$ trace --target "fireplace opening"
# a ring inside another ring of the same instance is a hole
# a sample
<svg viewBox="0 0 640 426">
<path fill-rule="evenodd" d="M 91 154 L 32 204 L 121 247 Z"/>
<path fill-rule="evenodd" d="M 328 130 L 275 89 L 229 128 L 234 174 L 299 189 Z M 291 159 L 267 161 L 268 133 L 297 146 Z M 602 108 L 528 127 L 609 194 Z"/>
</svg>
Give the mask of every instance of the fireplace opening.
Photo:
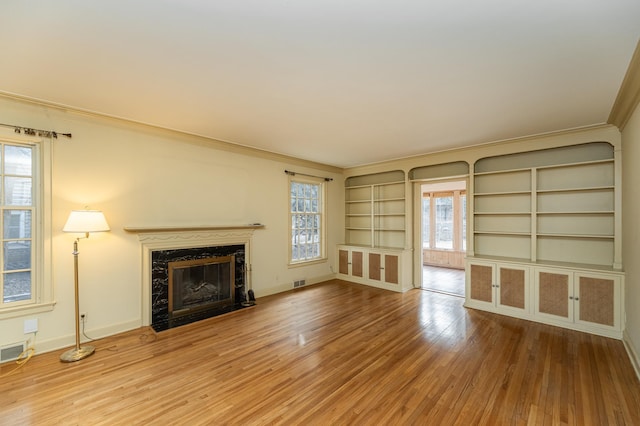
<svg viewBox="0 0 640 426">
<path fill-rule="evenodd" d="M 235 256 L 214 257 L 168 262 L 169 306 L 169 319 L 172 320 L 198 312 L 234 305 L 235 301 Z"/>
<path fill-rule="evenodd" d="M 155 331 L 161 331 L 242 309 L 246 300 L 246 246 L 242 244 L 231 244 L 200 247 L 192 247 L 151 251 L 150 277 L 151 281 L 150 301 L 151 325 Z M 174 282 L 184 281 L 174 290 Z"/>
</svg>

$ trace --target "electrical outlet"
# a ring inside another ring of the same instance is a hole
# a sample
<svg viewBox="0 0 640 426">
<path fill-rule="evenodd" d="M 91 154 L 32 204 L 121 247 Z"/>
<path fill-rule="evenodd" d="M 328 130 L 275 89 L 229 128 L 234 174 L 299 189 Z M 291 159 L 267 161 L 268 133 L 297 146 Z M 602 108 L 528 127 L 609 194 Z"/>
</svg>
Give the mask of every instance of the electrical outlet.
<svg viewBox="0 0 640 426">
<path fill-rule="evenodd" d="M 38 320 L 39 319 L 35 318 L 34 319 L 30 319 L 24 320 L 24 334 L 34 333 L 38 331 Z"/>
<path fill-rule="evenodd" d="M 80 315 L 80 321 L 82 322 L 86 322 L 87 320 L 87 313 L 85 312 L 81 312 Z"/>
</svg>

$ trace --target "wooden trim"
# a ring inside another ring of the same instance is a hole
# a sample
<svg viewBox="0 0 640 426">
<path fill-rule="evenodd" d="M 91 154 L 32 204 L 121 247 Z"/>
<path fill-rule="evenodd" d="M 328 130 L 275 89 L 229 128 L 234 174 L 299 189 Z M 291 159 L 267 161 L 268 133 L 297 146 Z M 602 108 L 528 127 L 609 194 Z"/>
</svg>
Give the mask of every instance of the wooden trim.
<svg viewBox="0 0 640 426">
<path fill-rule="evenodd" d="M 167 232 L 188 231 L 213 230 L 233 230 L 256 229 L 263 229 L 266 225 L 258 224 L 253 225 L 226 225 L 222 226 L 218 225 L 200 225 L 192 226 L 186 225 L 182 226 L 178 225 L 156 226 L 125 226 L 123 229 L 128 232 L 135 233 Z"/>
<path fill-rule="evenodd" d="M 640 102 L 640 41 L 635 50 L 613 106 L 607 121 L 607 123 L 612 124 L 623 130 L 631 116 Z"/>
</svg>

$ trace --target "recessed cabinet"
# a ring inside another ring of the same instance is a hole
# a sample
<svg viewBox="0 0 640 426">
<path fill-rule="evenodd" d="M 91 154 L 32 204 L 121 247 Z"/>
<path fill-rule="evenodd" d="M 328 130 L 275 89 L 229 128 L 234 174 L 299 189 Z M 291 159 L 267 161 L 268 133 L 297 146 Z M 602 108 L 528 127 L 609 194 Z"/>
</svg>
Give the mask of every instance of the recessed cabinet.
<svg viewBox="0 0 640 426">
<path fill-rule="evenodd" d="M 338 278 L 358 283 L 400 292 L 413 288 L 411 269 L 411 250 L 383 249 L 369 248 L 341 245 L 338 249 Z"/>
<path fill-rule="evenodd" d="M 579 272 L 557 269 L 537 268 L 535 280 L 535 314 L 557 324 L 564 323 L 575 325 L 585 331 L 601 330 L 605 332 L 616 332 L 620 330 L 622 321 L 621 308 L 621 277 L 617 275 Z"/>
<path fill-rule="evenodd" d="M 559 266 L 541 266 L 540 264 L 520 263 L 507 260 L 468 258 L 466 268 L 466 295 L 465 306 L 558 326 L 569 328 L 615 338 L 622 338 L 623 318 L 624 276 L 623 272 L 589 270 Z"/>
<path fill-rule="evenodd" d="M 386 254 L 370 252 L 369 255 L 368 274 L 368 278 L 372 280 L 381 281 L 390 284 L 399 284 L 399 272 L 398 268 L 399 262 L 399 256 L 394 254 Z"/>
<path fill-rule="evenodd" d="M 509 313 L 514 316 L 525 317 L 530 314 L 530 270 L 527 266 L 509 265 L 502 265 L 492 262 L 473 261 L 468 263 L 466 270 L 467 276 L 466 282 L 467 306 L 498 312 Z"/>
<path fill-rule="evenodd" d="M 344 275 L 363 278 L 364 272 L 363 251 L 356 249 L 339 249 L 339 273 Z"/>
</svg>

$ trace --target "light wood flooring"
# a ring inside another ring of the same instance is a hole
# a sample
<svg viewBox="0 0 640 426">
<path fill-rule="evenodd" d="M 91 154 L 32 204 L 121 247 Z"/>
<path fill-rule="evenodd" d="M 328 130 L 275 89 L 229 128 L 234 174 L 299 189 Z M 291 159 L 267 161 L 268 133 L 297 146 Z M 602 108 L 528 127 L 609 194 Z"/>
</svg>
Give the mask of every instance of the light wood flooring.
<svg viewBox="0 0 640 426">
<path fill-rule="evenodd" d="M 156 334 L 147 327 L 93 342 L 98 352 L 84 360 L 66 365 L 58 361 L 61 351 L 38 355 L 14 374 L 0 378 L 0 425 L 221 425 L 225 424 L 348 425 L 590 425 L 640 425 L 640 385 L 620 341 L 463 308 L 463 299 L 417 289 L 401 294 L 335 280 L 258 300 L 258 306 Z M 4 364 L 0 374 L 5 374 L 15 366 Z"/>
<path fill-rule="evenodd" d="M 426 290 L 435 291 L 456 296 L 463 297 L 465 296 L 465 271 L 463 270 L 426 265 L 423 265 L 422 288 Z"/>
</svg>

